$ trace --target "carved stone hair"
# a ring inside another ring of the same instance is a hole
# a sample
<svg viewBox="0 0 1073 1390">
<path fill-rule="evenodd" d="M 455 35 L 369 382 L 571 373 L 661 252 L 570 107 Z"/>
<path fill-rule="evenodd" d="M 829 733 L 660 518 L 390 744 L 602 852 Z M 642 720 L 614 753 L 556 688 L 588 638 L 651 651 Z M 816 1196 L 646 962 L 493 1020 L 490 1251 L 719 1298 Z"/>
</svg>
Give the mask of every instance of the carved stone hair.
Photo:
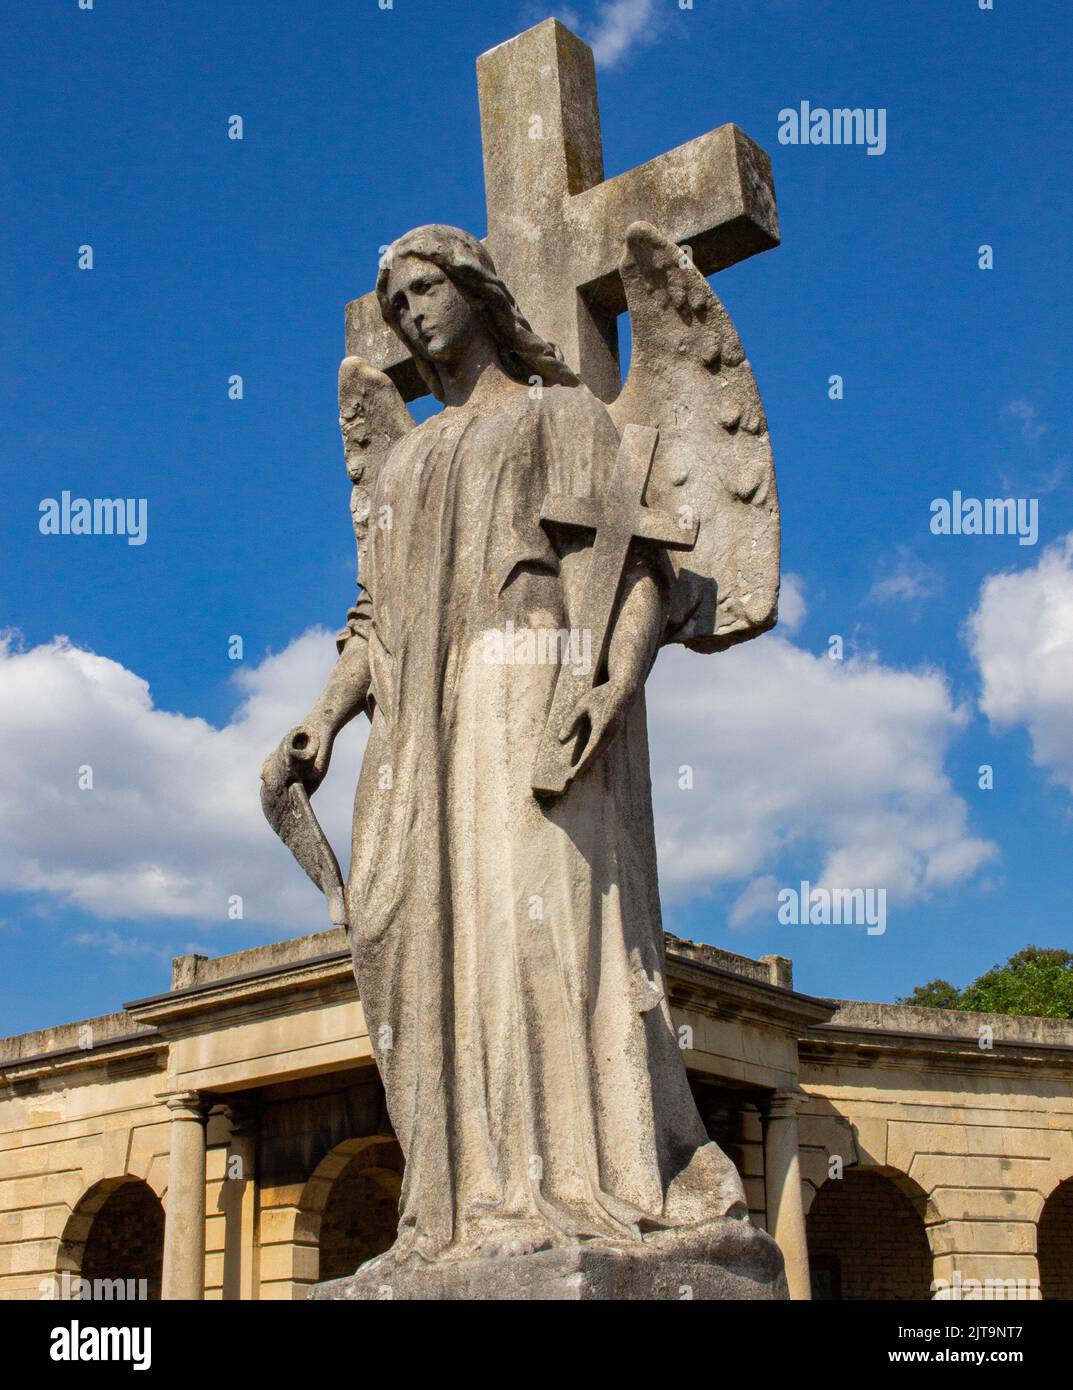
<svg viewBox="0 0 1073 1390">
<path fill-rule="evenodd" d="M 534 333 L 507 287 L 497 275 L 492 258 L 480 241 L 461 229 L 432 223 L 415 229 L 394 242 L 382 259 L 375 289 L 384 320 L 401 338 L 397 316 L 387 296 L 387 280 L 394 260 L 407 255 L 428 261 L 443 271 L 476 311 L 498 347 L 502 369 L 515 380 L 525 382 L 535 375 L 544 383 L 577 386 L 581 379 L 566 365 L 558 348 Z M 430 361 L 415 351 L 414 362 L 433 395 L 442 400 L 439 378 Z"/>
</svg>

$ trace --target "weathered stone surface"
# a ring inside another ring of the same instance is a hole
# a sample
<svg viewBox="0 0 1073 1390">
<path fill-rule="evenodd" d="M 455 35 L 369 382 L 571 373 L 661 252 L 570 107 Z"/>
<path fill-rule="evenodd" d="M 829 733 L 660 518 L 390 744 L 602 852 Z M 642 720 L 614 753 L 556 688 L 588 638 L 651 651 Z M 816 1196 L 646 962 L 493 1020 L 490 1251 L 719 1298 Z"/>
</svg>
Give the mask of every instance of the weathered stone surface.
<svg viewBox="0 0 1073 1390">
<path fill-rule="evenodd" d="M 711 653 L 755 637 L 775 624 L 780 580 L 780 520 L 774 464 L 765 414 L 753 374 L 732 321 L 696 265 L 669 239 L 646 221 L 629 226 L 621 268 L 630 310 L 633 350 L 628 380 L 609 410 L 620 430 L 641 422 L 659 429 L 659 442 L 646 495 L 649 508 L 677 515 L 680 527 L 697 526 L 696 543 L 671 550 L 674 575 L 666 639 Z"/>
<path fill-rule="evenodd" d="M 725 125 L 605 182 L 595 75 L 591 50 L 557 20 L 551 19 L 482 55 L 477 64 L 490 254 L 536 332 L 560 346 L 566 360 L 601 399 L 612 400 L 620 383 L 615 317 L 628 307 L 618 264 L 627 227 L 637 219 L 652 221 L 673 241 L 689 245 L 695 266 L 707 276 L 780 242 L 770 160 L 737 126 Z M 374 294 L 346 306 L 346 351 L 387 373 L 407 401 L 428 391 L 408 348 L 385 326 Z"/>
<path fill-rule="evenodd" d="M 725 1232 L 704 1261 L 579 1246 L 528 1254 L 391 1269 L 378 1260 L 346 1278 L 324 1282 L 311 1289 L 310 1298 L 323 1301 L 424 1300 L 536 1301 L 671 1300 L 781 1300 L 788 1297 L 780 1252 L 773 1239 L 744 1221 L 727 1221 Z"/>
<path fill-rule="evenodd" d="M 386 376 L 349 359 L 341 376 L 341 417 L 350 473 L 367 489 L 370 524 L 359 531 L 362 595 L 340 637 L 341 656 L 320 700 L 265 764 L 265 809 L 307 871 L 331 889 L 321 846 L 276 811 L 295 784 L 312 794 L 327 771 L 337 730 L 365 708 L 373 720 L 356 801 L 346 912 L 356 977 L 392 1120 L 407 1162 L 394 1262 L 452 1264 L 582 1242 L 630 1249 L 638 1260 L 670 1254 L 665 1236 L 695 1236 L 747 1208 L 740 1176 L 706 1131 L 691 1098 L 666 992 L 642 689 L 660 644 L 681 635 L 668 549 L 690 549 L 706 525 L 722 536 L 713 554 L 734 556 L 735 513 L 718 514 L 719 499 L 737 497 L 749 513 L 759 484 L 744 485 L 723 441 L 736 428 L 755 436 L 763 414 L 733 329 L 697 271 L 683 288 L 677 248 L 648 225 L 630 229 L 630 257 L 646 257 L 635 325 L 641 338 L 625 396 L 633 418 L 622 427 L 527 321 L 481 242 L 458 229 L 434 224 L 403 236 L 385 254 L 376 286 L 381 309 L 446 409 L 415 427 Z M 637 418 L 667 399 L 699 420 L 686 449 L 679 438 L 664 468 L 693 478 L 687 506 L 644 504 L 658 431 Z M 767 626 L 777 582 L 777 525 L 760 615 L 739 637 Z M 517 633 L 569 639 L 544 655 L 517 648 Z M 768 476 L 755 507 L 771 516 L 774 481 Z M 708 576 L 709 585 L 734 593 L 730 570 Z M 697 330 L 681 335 L 684 300 Z"/>
<path fill-rule="evenodd" d="M 262 807 L 266 818 L 314 883 L 319 887 L 326 897 L 330 921 L 338 925 L 346 923 L 343 885 L 338 861 L 312 810 L 306 790 L 299 782 L 285 780 L 287 763 L 280 757 L 266 764 L 261 793 Z M 304 730 L 296 730 L 288 754 L 291 759 L 300 760 L 310 756 L 305 744 L 309 736 Z"/>
<path fill-rule="evenodd" d="M 642 1287 L 672 1288 L 660 1262 L 722 1265 L 759 1249 L 778 1266 L 778 1249 L 749 1228 L 743 1181 L 696 1111 L 670 1012 L 659 903 L 643 690 L 660 645 L 677 640 L 708 651 L 757 635 L 773 623 L 778 585 L 778 508 L 762 406 L 733 325 L 677 238 L 696 236 L 703 266 L 741 255 L 743 187 L 773 240 L 774 206 L 763 163 L 734 133 L 707 142 L 722 160 L 701 179 L 687 150 L 601 187 L 602 165 L 591 53 L 552 21 L 484 56 L 478 66 L 495 264 L 486 245 L 461 229 L 431 223 L 399 237 L 382 256 L 375 290 L 379 310 L 444 410 L 416 425 L 388 374 L 354 355 L 340 369 L 340 417 L 359 555 L 361 593 L 338 640 L 340 658 L 315 706 L 265 762 L 263 802 L 268 819 L 327 897 L 333 922 L 345 921 L 367 1026 L 405 1166 L 397 1241 L 384 1259 L 396 1273 L 442 1266 L 454 1281 L 509 1253 L 517 1278 L 567 1257 L 518 1264 L 534 1252 L 581 1246 L 571 1277 L 586 1297 L 640 1297 Z M 356 801 L 347 889 L 307 802 L 327 773 L 338 730 L 364 711 L 372 721 Z M 799 1247 L 795 1289 L 807 1289 L 793 1115 L 787 1111 L 777 1180 L 780 1241 Z M 634 364 L 620 400 L 612 324 L 617 244 L 626 237 L 621 270 L 634 329 Z M 743 1288 L 724 1270 L 710 1291 Z M 640 210 L 668 224 L 623 223 Z"/>
<path fill-rule="evenodd" d="M 590 666 L 600 668 L 605 658 L 624 570 L 635 541 L 646 540 L 667 550 L 691 550 L 696 541 L 697 522 L 684 527 L 676 514 L 642 505 L 658 435 L 656 430 L 635 424 L 626 426 L 611 477 L 601 498 L 548 496 L 541 509 L 541 521 L 593 535 L 585 595 L 578 616 L 579 630 L 592 634 Z M 592 684 L 592 670 L 562 665 L 544 734 L 535 758 L 532 785 L 538 795 L 561 794 L 572 777 L 582 735 L 577 733 L 564 742 L 560 732 L 561 723 L 570 718 Z"/>
</svg>

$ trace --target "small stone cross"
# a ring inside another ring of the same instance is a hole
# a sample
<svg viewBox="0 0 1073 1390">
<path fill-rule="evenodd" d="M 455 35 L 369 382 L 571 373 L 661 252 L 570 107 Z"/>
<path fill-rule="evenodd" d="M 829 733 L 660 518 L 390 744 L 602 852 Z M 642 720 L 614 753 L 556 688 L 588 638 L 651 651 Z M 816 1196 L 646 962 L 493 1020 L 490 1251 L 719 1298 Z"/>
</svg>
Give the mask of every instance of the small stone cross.
<svg viewBox="0 0 1073 1390">
<path fill-rule="evenodd" d="M 587 670 L 578 670 L 565 662 L 561 665 L 549 716 L 533 768 L 532 789 L 539 794 L 561 794 L 570 778 L 570 771 L 581 749 L 577 735 L 563 744 L 559 732 L 584 693 L 602 676 L 617 598 L 633 541 L 643 539 L 669 549 L 691 549 L 697 540 L 698 522 L 644 506 L 643 499 L 659 432 L 653 428 L 627 424 L 606 490 L 598 497 L 548 495 L 544 500 L 539 519 L 561 526 L 594 532 L 581 608 L 574 618 L 575 628 L 587 638 L 586 647 L 590 654 Z"/>
</svg>

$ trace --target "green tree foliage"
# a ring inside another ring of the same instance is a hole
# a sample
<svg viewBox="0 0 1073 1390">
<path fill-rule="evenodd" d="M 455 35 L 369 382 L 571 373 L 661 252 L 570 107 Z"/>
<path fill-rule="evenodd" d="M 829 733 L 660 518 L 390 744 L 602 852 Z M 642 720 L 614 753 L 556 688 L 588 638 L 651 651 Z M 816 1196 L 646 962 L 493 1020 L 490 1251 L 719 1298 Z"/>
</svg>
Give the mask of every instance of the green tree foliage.
<svg viewBox="0 0 1073 1390">
<path fill-rule="evenodd" d="M 961 994 L 957 987 L 943 979 L 936 979 L 914 989 L 910 996 L 897 998 L 896 1003 L 921 1007 L 956 1009 L 964 1007 L 960 1004 Z"/>
<path fill-rule="evenodd" d="M 909 995 L 897 1000 L 898 1004 L 1010 1015 L 1073 1019 L 1073 952 L 1061 949 L 1029 946 L 1014 955 L 1003 965 L 997 965 L 961 990 L 944 980 L 938 979 L 918 987 Z"/>
</svg>

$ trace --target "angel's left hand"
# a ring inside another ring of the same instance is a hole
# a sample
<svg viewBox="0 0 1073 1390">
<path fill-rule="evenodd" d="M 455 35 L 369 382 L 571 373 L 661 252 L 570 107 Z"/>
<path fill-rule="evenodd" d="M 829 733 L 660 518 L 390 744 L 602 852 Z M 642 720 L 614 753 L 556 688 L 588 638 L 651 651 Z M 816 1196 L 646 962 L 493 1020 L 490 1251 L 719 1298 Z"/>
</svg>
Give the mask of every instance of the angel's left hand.
<svg viewBox="0 0 1073 1390">
<path fill-rule="evenodd" d="M 581 755 L 569 774 L 571 781 L 596 758 L 628 707 L 633 693 L 618 682 L 610 680 L 588 691 L 561 727 L 559 738 L 563 744 L 589 724 L 589 735 Z"/>
</svg>

